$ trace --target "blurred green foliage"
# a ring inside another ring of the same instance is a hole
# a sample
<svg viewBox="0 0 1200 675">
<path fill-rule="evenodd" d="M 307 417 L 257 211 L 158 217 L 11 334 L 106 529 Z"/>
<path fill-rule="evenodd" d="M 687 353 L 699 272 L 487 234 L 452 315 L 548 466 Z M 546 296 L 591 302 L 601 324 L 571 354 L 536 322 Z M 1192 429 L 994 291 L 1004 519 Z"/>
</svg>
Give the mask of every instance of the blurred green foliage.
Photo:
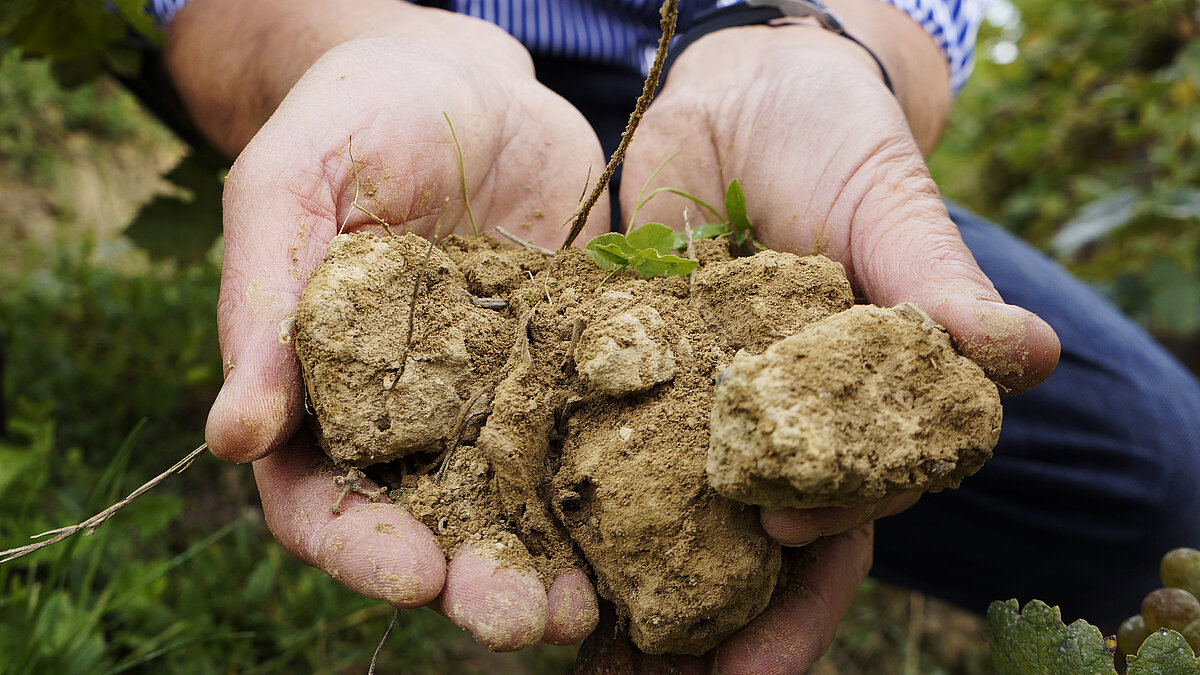
<svg viewBox="0 0 1200 675">
<path fill-rule="evenodd" d="M 1013 0 L 1018 12 L 995 11 L 980 37 L 977 69 L 957 101 L 945 141 L 931 160 L 931 168 L 946 195 L 999 222 L 1048 251 L 1083 278 L 1098 285 L 1127 312 L 1160 337 L 1190 350 L 1200 334 L 1200 131 L 1200 2 L 1196 0 Z"/>
<path fill-rule="evenodd" d="M 138 43 L 151 46 L 162 45 L 162 33 L 144 9 L 147 4 L 144 0 L 6 0 L 0 7 L 0 47 L 14 47 L 32 55 L 48 57 L 64 80 L 72 84 L 89 80 L 106 71 L 122 75 L 133 75 L 139 70 L 142 57 Z"/>
<path fill-rule="evenodd" d="M 151 419 L 141 438 L 154 451 L 134 468 L 147 477 L 170 464 L 161 461 L 199 443 L 207 409 L 222 381 L 214 318 L 220 269 L 217 252 L 197 264 L 147 263 L 114 266 L 97 254 L 97 247 L 84 241 L 67 241 L 38 257 L 25 260 L 0 273 L 0 331 L 8 347 L 7 376 L 2 389 L 6 401 L 21 399 L 50 402 L 52 418 L 59 420 L 59 436 L 64 445 L 95 448 L 94 462 L 105 463 L 124 435 L 142 418 Z"/>
<path fill-rule="evenodd" d="M 81 133 L 100 140 L 115 142 L 133 138 L 138 130 L 136 106 L 128 96 L 120 96 L 112 80 L 94 79 L 71 89 L 61 89 L 53 76 L 51 62 L 45 59 L 27 60 L 17 48 L 0 51 L 0 154 L 8 172 L 13 175 L 27 177 L 40 187 L 49 185 L 65 134 Z"/>
<path fill-rule="evenodd" d="M 43 673 L 90 675 L 124 673 L 365 673 L 373 651 L 392 614 L 391 608 L 347 591 L 317 571 L 290 559 L 269 537 L 246 491 L 240 499 L 201 480 L 219 463 L 207 456 L 174 480 L 171 489 L 148 492 L 88 538 L 78 537 L 0 567 L 0 675 Z M 136 430 L 97 467 L 81 449 L 63 445 L 49 405 L 23 402 L 10 421 L 10 435 L 0 446 L 0 549 L 22 544 L 30 534 L 82 520 L 131 491 L 146 477 L 130 468 L 133 457 L 146 450 Z M 403 612 L 380 659 L 380 673 L 564 672 L 573 658 L 570 650 L 546 647 L 497 667 L 482 648 L 473 648 L 462 632 L 428 610 Z M 200 522 L 185 526 L 189 510 L 201 512 Z M 159 455 L 165 465 L 177 455 Z"/>
<path fill-rule="evenodd" d="M 977 72 L 958 100 L 947 137 L 930 164 L 945 193 L 1048 249 L 1159 335 L 1186 345 L 1200 334 L 1200 11 L 1196 0 L 1016 0 L 1020 13 L 983 30 Z M 0 437 L 0 549 L 20 545 L 33 533 L 80 521 L 133 489 L 200 442 L 206 410 L 221 382 L 214 327 L 219 250 L 208 248 L 219 189 L 214 173 L 183 165 L 171 179 L 188 188 L 194 203 L 186 209 L 159 201 L 145 211 L 134 241 L 93 242 L 66 232 L 53 251 L 31 250 L 17 265 L 0 266 L 0 335 L 8 353 L 0 393 L 8 407 L 7 429 Z M 207 459 L 139 500 L 89 538 L 79 538 L 0 567 L 0 673 L 237 672 L 364 672 L 391 609 L 357 596 L 283 554 L 262 525 L 248 472 Z M 130 75 L 141 66 L 136 44 L 159 39 L 137 1 L 97 2 L 14 0 L 0 4 L 0 156 L 6 173 L 46 185 L 66 134 L 87 134 L 101 149 L 139 136 L 149 122 L 100 70 Z M 564 672 L 572 651 L 554 648 L 497 662 L 432 612 L 404 612 L 382 656 L 381 672 Z M 902 622 L 881 620 L 868 584 L 838 638 L 833 655 L 855 653 L 854 663 L 892 663 L 901 648 L 906 663 L 927 648 Z M 207 234 L 182 248 L 209 253 L 155 262 L 108 255 L 113 247 L 153 247 L 169 225 Z M 983 672 L 979 653 L 969 652 L 954 665 L 923 661 L 925 672 Z"/>
</svg>

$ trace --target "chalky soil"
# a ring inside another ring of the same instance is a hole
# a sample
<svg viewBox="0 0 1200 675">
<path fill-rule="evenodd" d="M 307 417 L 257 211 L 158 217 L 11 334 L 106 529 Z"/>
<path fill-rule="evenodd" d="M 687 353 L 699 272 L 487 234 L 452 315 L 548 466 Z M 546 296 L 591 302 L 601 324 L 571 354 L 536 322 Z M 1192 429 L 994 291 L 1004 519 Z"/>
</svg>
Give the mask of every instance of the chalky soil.
<svg viewBox="0 0 1200 675">
<path fill-rule="evenodd" d="M 545 584 L 574 565 L 587 569 L 638 647 L 648 653 L 703 654 L 765 609 L 780 577 L 780 548 L 762 532 L 755 506 L 848 506 L 906 492 L 952 488 L 989 458 L 1002 417 L 997 389 L 974 363 L 956 353 L 947 334 L 915 307 L 855 306 L 843 268 L 827 258 L 766 251 L 732 260 L 723 242 L 698 241 L 694 251 L 701 264 L 691 277 L 641 279 L 626 271 L 610 279 L 579 248 L 560 251 L 554 259 L 502 243 L 489 235 L 469 239 L 453 236 L 434 246 L 413 235 L 386 237 L 360 233 L 337 236 L 308 285 L 296 315 L 296 341 L 318 439 L 331 459 L 345 467 L 361 467 L 389 489 L 393 501 L 429 526 L 447 556 L 466 543 L 507 565 L 535 569 Z"/>
</svg>

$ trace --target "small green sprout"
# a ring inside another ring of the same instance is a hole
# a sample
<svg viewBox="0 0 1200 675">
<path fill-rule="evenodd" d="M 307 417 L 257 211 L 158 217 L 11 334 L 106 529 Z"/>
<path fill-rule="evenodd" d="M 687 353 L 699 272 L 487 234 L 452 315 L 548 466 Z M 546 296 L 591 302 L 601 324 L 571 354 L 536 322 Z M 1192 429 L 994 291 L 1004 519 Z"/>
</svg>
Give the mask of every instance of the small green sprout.
<svg viewBox="0 0 1200 675">
<path fill-rule="evenodd" d="M 586 249 L 591 258 L 602 268 L 612 271 L 604 281 L 623 269 L 632 269 L 646 279 L 656 276 L 681 276 L 689 273 L 698 266 L 698 262 L 671 254 L 675 247 L 675 232 L 665 225 L 657 223 L 648 223 L 625 234 L 609 233 L 597 236 L 588 242 Z"/>
<path fill-rule="evenodd" d="M 735 248 L 744 250 L 749 246 L 760 250 L 764 247 L 754 239 L 754 227 L 748 217 L 746 207 L 746 198 L 738 180 L 734 179 L 728 186 L 725 197 L 725 217 L 718 222 L 710 222 L 692 229 L 692 240 L 711 239 L 728 234 Z M 698 199 L 681 191 L 670 189 L 672 193 L 688 198 L 703 208 L 721 217 L 712 207 Z M 687 236 L 685 232 L 676 232 L 674 236 L 674 249 L 685 250 L 687 245 Z"/>
<path fill-rule="evenodd" d="M 657 195 L 665 192 L 684 197 L 717 218 L 718 222 L 710 222 L 690 230 L 692 241 L 728 235 L 736 249 L 763 248 L 754 238 L 754 228 L 748 217 L 744 192 L 736 179 L 731 182 L 726 190 L 724 215 L 711 205 L 688 193 L 673 187 L 659 187 L 646 194 L 650 184 L 670 161 L 680 153 L 675 153 L 662 162 L 647 179 L 640 190 L 637 202 L 630 216 L 626 234 L 610 233 L 597 236 L 587 243 L 586 249 L 593 260 L 601 267 L 612 271 L 604 281 L 623 269 L 631 268 L 647 279 L 656 276 L 680 276 L 688 274 L 696 268 L 698 262 L 673 255 L 672 251 L 688 249 L 688 236 L 687 232 L 676 232 L 661 223 L 648 223 L 635 228 L 634 223 L 639 210 Z"/>
</svg>

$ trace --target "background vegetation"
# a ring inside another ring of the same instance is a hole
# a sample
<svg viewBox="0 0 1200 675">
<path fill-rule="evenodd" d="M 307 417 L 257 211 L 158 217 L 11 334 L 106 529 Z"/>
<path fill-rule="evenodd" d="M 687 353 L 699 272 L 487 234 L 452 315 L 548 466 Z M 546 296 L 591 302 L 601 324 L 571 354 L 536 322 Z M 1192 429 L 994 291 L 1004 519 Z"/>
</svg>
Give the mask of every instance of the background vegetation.
<svg viewBox="0 0 1200 675">
<path fill-rule="evenodd" d="M 213 320 L 219 274 L 219 168 L 161 126 L 108 72 L 133 78 L 144 63 L 120 16 L 79 14 L 74 22 L 53 21 L 53 13 L 89 3 L 14 2 L 0 13 L 0 270 L 0 549 L 21 544 L 32 533 L 79 521 L 152 476 L 200 442 L 204 416 L 221 380 Z M 981 37 L 979 67 L 958 102 L 946 139 L 930 163 L 946 194 L 1023 235 L 1099 287 L 1195 367 L 1200 361 L 1200 9 L 1196 0 L 1018 0 L 997 4 Z M 363 672 L 391 611 L 348 592 L 283 554 L 265 531 L 248 471 L 206 458 L 93 534 L 0 567 L 0 673 L 230 672 Z M 984 673 L 979 620 L 911 592 L 870 583 L 860 595 L 820 673 Z M 572 650 L 546 647 L 520 656 L 490 656 L 433 612 L 405 612 L 384 653 L 382 672 L 565 672 Z M 154 40 L 153 29 L 138 22 L 139 41 Z M 127 18 L 136 19 L 136 2 L 119 2 Z"/>
</svg>

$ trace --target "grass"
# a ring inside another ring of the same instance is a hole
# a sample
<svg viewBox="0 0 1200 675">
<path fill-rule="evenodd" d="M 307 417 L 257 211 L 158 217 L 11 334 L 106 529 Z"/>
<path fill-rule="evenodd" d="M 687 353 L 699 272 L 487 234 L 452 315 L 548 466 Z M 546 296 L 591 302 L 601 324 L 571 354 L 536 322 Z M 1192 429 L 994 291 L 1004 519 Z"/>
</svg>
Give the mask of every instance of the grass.
<svg viewBox="0 0 1200 675">
<path fill-rule="evenodd" d="M 0 393 L 0 549 L 21 545 L 30 534 L 80 521 L 156 474 L 200 442 L 205 414 L 221 379 L 213 318 L 220 272 L 220 245 L 191 263 L 155 259 L 119 233 L 139 206 L 162 189 L 160 179 L 182 147 L 111 81 L 68 91 L 57 88 L 44 63 L 17 60 L 12 53 L 0 57 L 0 134 L 13 150 L 0 150 L 0 193 L 33 195 L 17 214 L 0 209 L 0 237 L 6 241 L 0 273 L 0 337 L 5 351 Z M 141 498 L 89 537 L 79 537 L 0 567 L 0 673 L 363 673 L 391 616 L 390 608 L 355 595 L 283 553 L 266 532 L 249 470 L 204 457 L 185 473 Z M 914 611 L 915 594 L 870 582 L 861 592 L 831 652 L 814 673 L 976 673 L 982 647 L 976 620 L 926 600 Z M 422 609 L 403 613 L 381 656 L 379 672 L 432 673 L 560 673 L 569 671 L 574 650 L 545 646 L 517 655 L 491 655 L 443 618 Z M 63 187 L 87 175 L 112 177 L 101 190 L 112 209 L 85 219 L 92 196 Z M 62 113 L 30 116 L 33 106 Z"/>
</svg>

